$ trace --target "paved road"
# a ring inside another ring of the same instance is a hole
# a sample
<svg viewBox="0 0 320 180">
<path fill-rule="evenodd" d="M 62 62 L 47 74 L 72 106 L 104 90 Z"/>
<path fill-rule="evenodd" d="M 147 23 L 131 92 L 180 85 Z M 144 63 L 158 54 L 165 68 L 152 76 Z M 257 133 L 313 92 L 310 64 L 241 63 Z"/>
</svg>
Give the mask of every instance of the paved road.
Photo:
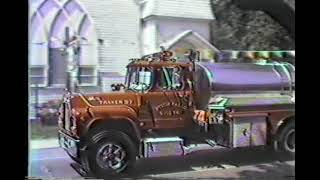
<svg viewBox="0 0 320 180">
<path fill-rule="evenodd" d="M 236 179 L 294 179 L 295 159 L 274 153 L 270 151 L 258 149 L 229 149 L 219 148 L 221 149 L 197 151 L 185 156 L 177 157 L 165 157 L 139 160 L 131 176 L 123 179 L 146 179 L 167 180 L 176 179 L 183 180 L 196 179 L 198 180 L 217 179 L 229 180 Z M 66 178 L 78 179 L 81 178 L 70 166 L 71 161 L 61 148 L 48 148 L 46 149 L 37 149 L 31 151 L 31 155 L 30 176 L 35 177 L 45 177 L 50 178 L 55 177 L 59 179 Z"/>
</svg>

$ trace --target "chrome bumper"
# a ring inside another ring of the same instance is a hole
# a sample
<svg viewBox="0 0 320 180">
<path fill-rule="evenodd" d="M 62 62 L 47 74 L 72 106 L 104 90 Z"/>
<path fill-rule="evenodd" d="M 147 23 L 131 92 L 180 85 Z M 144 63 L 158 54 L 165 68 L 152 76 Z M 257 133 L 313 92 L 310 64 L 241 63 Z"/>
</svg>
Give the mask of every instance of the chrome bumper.
<svg viewBox="0 0 320 180">
<path fill-rule="evenodd" d="M 59 143 L 60 147 L 64 149 L 69 155 L 76 158 L 78 155 L 78 148 L 79 140 L 75 139 L 72 137 L 59 130 L 58 133 Z"/>
</svg>

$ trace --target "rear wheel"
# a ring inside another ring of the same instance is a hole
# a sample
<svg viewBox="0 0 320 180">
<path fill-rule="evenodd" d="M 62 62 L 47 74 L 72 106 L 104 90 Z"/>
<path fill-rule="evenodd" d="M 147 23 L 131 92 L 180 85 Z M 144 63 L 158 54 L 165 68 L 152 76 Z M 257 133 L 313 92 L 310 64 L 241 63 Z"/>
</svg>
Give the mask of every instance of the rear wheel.
<svg viewBox="0 0 320 180">
<path fill-rule="evenodd" d="M 128 135 L 124 133 L 119 131 L 105 130 L 98 130 L 92 134 L 91 139 L 92 144 L 89 148 L 89 156 L 88 154 L 90 168 L 95 175 L 99 178 L 102 178 L 122 175 L 123 173 L 134 165 L 136 158 L 136 147 L 135 145 Z"/>
<path fill-rule="evenodd" d="M 283 151 L 292 155 L 295 155 L 295 125 L 294 121 L 292 121 L 285 125 L 285 126 L 281 131 L 279 134 L 279 149 Z"/>
</svg>

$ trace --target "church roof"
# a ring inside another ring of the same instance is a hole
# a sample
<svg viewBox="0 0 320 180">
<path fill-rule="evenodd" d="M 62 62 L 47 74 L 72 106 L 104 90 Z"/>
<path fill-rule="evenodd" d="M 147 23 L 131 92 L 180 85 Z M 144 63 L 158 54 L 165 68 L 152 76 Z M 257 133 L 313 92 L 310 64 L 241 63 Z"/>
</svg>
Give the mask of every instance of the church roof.
<svg viewBox="0 0 320 180">
<path fill-rule="evenodd" d="M 201 19 L 209 20 L 213 20 L 215 19 L 210 2 L 210 0 L 146 0 L 141 2 L 142 10 L 142 18 L 146 18 L 152 16 L 178 17 L 184 18 Z"/>
<path fill-rule="evenodd" d="M 169 49 L 173 47 L 173 46 L 179 42 L 184 39 L 191 39 L 189 40 L 196 44 L 200 47 L 202 46 L 207 47 L 215 52 L 219 52 L 220 51 L 209 42 L 199 34 L 198 33 L 191 30 L 186 30 L 176 35 L 176 36 L 169 40 L 161 44 L 161 46 L 165 48 L 165 49 Z"/>
</svg>

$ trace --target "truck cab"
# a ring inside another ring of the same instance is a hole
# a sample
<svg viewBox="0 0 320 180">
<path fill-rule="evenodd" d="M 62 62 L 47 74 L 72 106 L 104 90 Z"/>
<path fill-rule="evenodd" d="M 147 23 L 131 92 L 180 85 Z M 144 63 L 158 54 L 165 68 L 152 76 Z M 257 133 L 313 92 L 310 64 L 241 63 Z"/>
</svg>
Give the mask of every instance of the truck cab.
<svg viewBox="0 0 320 180">
<path fill-rule="evenodd" d="M 177 63 L 170 61 L 164 61 L 149 63 L 143 62 L 134 62 L 129 64 L 127 68 L 127 73 L 125 85 L 125 92 L 129 93 L 132 92 L 137 93 L 141 102 L 141 106 L 139 106 L 138 115 L 139 121 L 142 122 L 151 123 L 153 127 L 152 129 L 169 129 L 187 126 L 191 124 L 192 120 L 193 105 L 192 95 L 192 86 L 190 73 L 191 73 L 191 64 Z"/>
</svg>

